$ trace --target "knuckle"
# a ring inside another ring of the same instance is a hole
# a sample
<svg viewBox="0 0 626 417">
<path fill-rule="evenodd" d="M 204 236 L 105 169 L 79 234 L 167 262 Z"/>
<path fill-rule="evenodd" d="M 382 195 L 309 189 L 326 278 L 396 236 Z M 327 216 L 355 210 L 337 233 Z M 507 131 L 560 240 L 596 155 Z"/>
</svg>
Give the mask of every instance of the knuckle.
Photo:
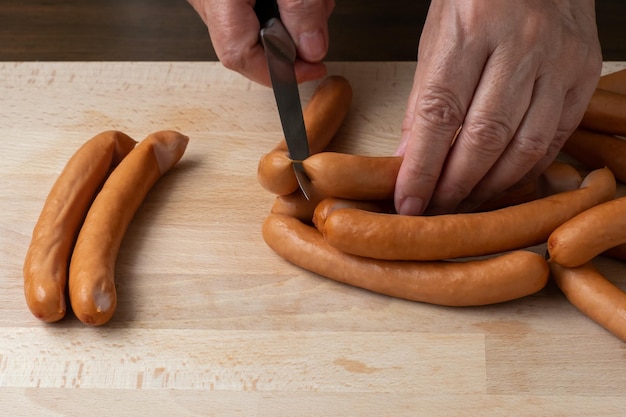
<svg viewBox="0 0 626 417">
<path fill-rule="evenodd" d="M 551 141 L 548 137 L 540 135 L 520 135 L 516 140 L 516 145 L 512 149 L 510 162 L 519 166 L 527 166 L 529 161 L 537 161 L 544 157 L 548 153 L 551 146 L 556 146 L 557 142 Z"/>
<path fill-rule="evenodd" d="M 423 155 L 407 152 L 403 158 L 404 160 L 401 166 L 401 170 L 404 178 L 408 179 L 411 182 L 419 181 L 420 184 L 426 184 L 434 187 L 438 180 L 439 179 L 440 171 L 427 166 L 424 162 L 422 157 Z"/>
<path fill-rule="evenodd" d="M 546 153 L 550 154 L 551 153 L 557 153 L 563 146 L 569 137 L 570 137 L 574 130 L 574 128 L 568 127 L 567 128 L 563 127 L 559 127 L 552 140 L 548 144 L 546 148 Z"/>
<path fill-rule="evenodd" d="M 421 170 L 416 167 L 410 166 L 409 170 L 411 178 L 419 178 L 420 183 L 424 184 L 428 184 L 434 186 L 438 182 L 439 178 L 439 172 L 433 172 L 429 170 Z"/>
<path fill-rule="evenodd" d="M 228 69 L 239 72 L 245 68 L 246 59 L 240 50 L 235 48 L 233 49 L 229 48 L 221 51 L 219 58 L 223 66 Z"/>
<path fill-rule="evenodd" d="M 462 124 L 464 117 L 464 110 L 457 96 L 451 90 L 441 87 L 430 86 L 426 87 L 417 104 L 415 111 L 418 116 L 428 124 L 434 127 L 452 127 L 456 128 Z"/>
<path fill-rule="evenodd" d="M 463 144 L 473 152 L 489 157 L 502 152 L 514 134 L 512 124 L 506 115 L 502 113 L 498 114 L 494 114 L 480 115 L 462 128 L 462 133 L 465 129 Z"/>
<path fill-rule="evenodd" d="M 436 200 L 440 206 L 451 206 L 455 205 L 461 201 L 470 194 L 473 188 L 473 185 L 462 182 L 456 181 L 442 184 L 439 186 Z"/>
<path fill-rule="evenodd" d="M 523 25 L 522 29 L 519 33 L 523 45 L 534 45 L 540 42 L 554 30 L 554 23 L 550 21 L 549 16 L 542 10 L 530 9 L 525 17 L 525 21 Z"/>
</svg>

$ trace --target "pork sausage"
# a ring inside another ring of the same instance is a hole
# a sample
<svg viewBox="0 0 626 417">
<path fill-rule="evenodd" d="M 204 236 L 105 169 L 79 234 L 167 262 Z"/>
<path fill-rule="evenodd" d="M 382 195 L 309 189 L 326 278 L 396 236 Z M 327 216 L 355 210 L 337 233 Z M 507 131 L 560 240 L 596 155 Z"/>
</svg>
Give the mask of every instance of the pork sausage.
<svg viewBox="0 0 626 417">
<path fill-rule="evenodd" d="M 124 133 L 117 131 L 105 131 L 95 136 L 83 144 L 71 157 L 50 190 L 32 234 L 32 238 L 26 254 L 23 270 L 24 282 L 24 291 L 27 305 L 33 315 L 44 322 L 56 322 L 66 315 L 66 303 L 65 294 L 70 255 L 72 247 L 92 200 L 110 172 L 133 148 L 136 142 Z"/>
<path fill-rule="evenodd" d="M 374 213 L 356 209 L 337 209 L 317 225 L 327 241 L 341 251 L 367 257 L 395 260 L 434 260 L 484 255 L 531 246 L 545 242 L 554 229 L 584 210 L 613 198 L 616 191 L 615 179 L 610 170 L 604 168 L 592 172 L 585 178 L 579 189 L 557 194 L 521 204 L 483 213 L 452 214 L 432 216 L 409 216 L 394 214 Z"/>
<path fill-rule="evenodd" d="M 106 323 L 112 316 L 117 304 L 114 274 L 116 258 L 123 238 L 129 224 L 148 192 L 160 177 L 179 161 L 185 151 L 189 138 L 175 131 L 160 131 L 152 134 L 138 144 L 116 168 L 106 181 L 90 207 L 77 239 L 70 263 L 68 284 L 72 309 L 77 317 L 85 324 L 96 326 Z"/>
<path fill-rule="evenodd" d="M 585 130 L 581 129 L 577 129 L 568 139 L 561 150 L 575 159 L 582 164 L 591 169 L 596 169 L 604 167 L 608 167 L 620 182 L 626 183 L 626 140 L 621 139 L 612 135 Z"/>
<path fill-rule="evenodd" d="M 606 90 L 596 89 L 591 99 L 580 123 L 580 127 L 604 133 L 619 135 L 626 135 L 626 94 L 622 94 Z"/>
<path fill-rule="evenodd" d="M 611 248 L 626 243 L 626 197 L 620 197 L 587 209 L 561 225 L 550 234 L 547 244 L 550 259 L 559 264 L 568 267 L 574 267 L 579 266 L 590 261 L 598 255 Z"/>
<path fill-rule="evenodd" d="M 626 294 L 603 276 L 590 261 L 578 267 L 569 268 L 551 261 L 549 263 L 552 276 L 557 285 L 572 304 L 584 314 L 622 340 L 626 342 Z"/>
</svg>

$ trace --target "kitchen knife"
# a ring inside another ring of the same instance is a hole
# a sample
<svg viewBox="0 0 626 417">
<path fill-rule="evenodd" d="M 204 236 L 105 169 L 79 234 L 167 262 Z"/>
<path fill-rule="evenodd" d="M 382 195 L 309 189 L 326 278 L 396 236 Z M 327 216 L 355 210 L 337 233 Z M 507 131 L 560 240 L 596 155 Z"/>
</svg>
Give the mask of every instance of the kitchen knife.
<svg viewBox="0 0 626 417">
<path fill-rule="evenodd" d="M 292 39 L 279 18 L 278 8 L 275 0 L 256 0 L 255 11 L 261 25 L 260 37 L 264 47 L 271 81 L 276 101 L 280 119 L 289 154 L 298 183 L 305 197 L 310 200 L 312 192 L 312 186 L 304 170 L 302 161 L 309 156 L 308 140 L 304 122 L 297 81 L 295 75 L 294 64 L 296 57 L 296 48 Z"/>
</svg>

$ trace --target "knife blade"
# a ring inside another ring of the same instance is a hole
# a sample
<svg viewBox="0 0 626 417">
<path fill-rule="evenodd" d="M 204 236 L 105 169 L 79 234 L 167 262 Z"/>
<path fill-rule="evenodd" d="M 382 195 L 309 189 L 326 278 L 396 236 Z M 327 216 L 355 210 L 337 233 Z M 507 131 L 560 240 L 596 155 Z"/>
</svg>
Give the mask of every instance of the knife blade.
<svg viewBox="0 0 626 417">
<path fill-rule="evenodd" d="M 281 123 L 293 169 L 300 188 L 307 199 L 311 199 L 312 191 L 312 185 L 305 172 L 302 161 L 306 159 L 310 154 L 297 81 L 295 75 L 294 64 L 296 57 L 296 47 L 288 32 L 278 17 L 278 10 L 275 1 L 266 2 L 257 1 L 258 9 L 254 8 L 262 25 L 260 36 L 265 52 L 271 81 Z M 264 24 L 262 19 L 270 17 Z"/>
</svg>

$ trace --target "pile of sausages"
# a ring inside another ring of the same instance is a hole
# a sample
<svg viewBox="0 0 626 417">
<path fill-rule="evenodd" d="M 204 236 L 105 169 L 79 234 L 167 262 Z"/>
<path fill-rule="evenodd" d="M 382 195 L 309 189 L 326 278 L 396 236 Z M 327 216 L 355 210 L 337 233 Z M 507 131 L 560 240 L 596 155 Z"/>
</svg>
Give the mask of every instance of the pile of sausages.
<svg viewBox="0 0 626 417">
<path fill-rule="evenodd" d="M 117 255 L 124 235 L 133 217 L 149 191 L 159 178 L 174 166 L 181 158 L 188 144 L 188 137 L 174 131 L 161 131 L 151 134 L 139 143 L 124 133 L 117 131 L 105 131 L 85 142 L 69 160 L 50 191 L 34 229 L 23 267 L 25 296 L 28 307 L 34 316 L 45 322 L 56 322 L 65 316 L 67 308 L 66 292 L 69 288 L 69 304 L 79 320 L 88 325 L 98 326 L 110 321 L 117 304 L 114 272 Z"/>
<path fill-rule="evenodd" d="M 409 300 L 449 306 L 476 306 L 503 302 L 527 296 L 541 290 L 552 277 L 569 300 L 583 312 L 626 342 L 626 294 L 601 275 L 590 263 L 595 256 L 604 254 L 626 259 L 626 198 L 616 198 L 617 180 L 626 182 L 626 166 L 618 159 L 626 157 L 626 143 L 616 135 L 626 135 L 626 74 L 626 69 L 602 78 L 579 128 L 563 150 L 591 170 L 584 177 L 570 164 L 556 161 L 535 181 L 490 201 L 474 212 L 428 216 L 405 216 L 394 213 L 392 197 L 401 157 L 352 155 L 325 151 L 348 113 L 353 91 L 346 79 L 338 76 L 327 77 L 317 88 L 304 110 L 311 156 L 302 163 L 313 186 L 312 196 L 308 201 L 299 190 L 284 141 L 259 160 L 258 178 L 261 185 L 277 197 L 262 227 L 264 240 L 278 255 L 296 265 L 331 279 L 375 292 Z M 598 136 L 611 143 L 612 149 L 606 152 L 595 141 Z M 531 247 L 547 243 L 547 256 L 538 255 Z"/>
</svg>

